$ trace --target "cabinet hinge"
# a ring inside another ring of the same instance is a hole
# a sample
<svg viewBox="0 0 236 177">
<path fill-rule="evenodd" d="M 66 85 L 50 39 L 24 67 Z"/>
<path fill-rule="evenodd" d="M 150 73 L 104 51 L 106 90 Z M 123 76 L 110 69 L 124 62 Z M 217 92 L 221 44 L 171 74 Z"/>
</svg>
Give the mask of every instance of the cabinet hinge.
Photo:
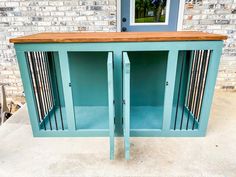
<svg viewBox="0 0 236 177">
<path fill-rule="evenodd" d="M 122 100 L 122 103 L 125 104 L 125 100 Z"/>
</svg>

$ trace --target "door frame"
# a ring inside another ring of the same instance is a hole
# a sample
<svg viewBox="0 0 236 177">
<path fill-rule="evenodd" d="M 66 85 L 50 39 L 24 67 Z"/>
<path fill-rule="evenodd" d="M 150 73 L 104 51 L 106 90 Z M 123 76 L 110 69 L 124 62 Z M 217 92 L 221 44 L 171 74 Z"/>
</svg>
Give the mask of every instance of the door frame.
<svg viewBox="0 0 236 177">
<path fill-rule="evenodd" d="M 182 31 L 183 19 L 184 14 L 185 0 L 178 0 L 180 1 L 179 4 L 178 22 L 177 25 L 177 31 Z M 117 8 L 117 32 L 121 32 L 121 0 L 117 0 L 116 6 Z"/>
</svg>

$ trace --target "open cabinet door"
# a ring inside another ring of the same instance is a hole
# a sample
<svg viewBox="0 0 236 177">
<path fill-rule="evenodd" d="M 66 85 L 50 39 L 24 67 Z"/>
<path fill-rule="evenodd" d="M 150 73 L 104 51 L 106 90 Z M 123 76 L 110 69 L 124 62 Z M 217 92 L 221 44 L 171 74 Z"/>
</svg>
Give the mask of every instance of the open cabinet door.
<svg viewBox="0 0 236 177">
<path fill-rule="evenodd" d="M 113 160 L 114 158 L 114 133 L 115 129 L 114 120 L 115 116 L 114 101 L 114 93 L 113 76 L 113 53 L 111 52 L 108 53 L 107 65 L 108 83 L 108 98 L 109 116 L 109 128 L 110 146 L 110 159 Z"/>
<path fill-rule="evenodd" d="M 130 156 L 130 144 L 129 140 L 130 134 L 130 62 L 128 56 L 126 52 L 124 52 L 123 55 L 123 92 L 123 128 L 124 138 L 125 156 L 126 160 L 129 160 Z"/>
</svg>

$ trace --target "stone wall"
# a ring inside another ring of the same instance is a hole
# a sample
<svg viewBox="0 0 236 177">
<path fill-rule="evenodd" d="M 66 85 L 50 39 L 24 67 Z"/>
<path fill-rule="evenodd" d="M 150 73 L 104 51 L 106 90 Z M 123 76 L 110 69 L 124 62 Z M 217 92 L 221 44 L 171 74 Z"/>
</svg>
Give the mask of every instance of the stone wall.
<svg viewBox="0 0 236 177">
<path fill-rule="evenodd" d="M 8 97 L 8 100 L 22 100 L 23 94 L 23 90 L 14 50 L 13 45 L 8 42 L 10 38 L 18 36 L 47 31 L 116 31 L 116 0 L 49 0 L 51 1 L 43 0 L 36 1 L 34 0 L 1 0 L 0 3 L 0 84 L 7 84 L 6 88 Z M 197 30 L 206 31 L 224 34 L 228 34 L 229 38 L 225 43 L 224 56 L 236 56 L 236 4 L 236 0 L 189 0 L 194 3 L 186 3 L 183 27 L 184 30 Z M 236 89 L 236 63 L 235 58 L 229 57 L 224 57 L 221 62 L 220 71 L 218 79 L 217 88 Z"/>
<path fill-rule="evenodd" d="M 193 0 L 195 1 L 190 0 L 190 3 L 186 3 L 185 8 L 183 26 L 183 30 L 191 30 L 204 31 L 227 35 L 228 39 L 225 43 L 218 76 L 217 81 L 217 88 L 221 89 L 234 90 L 236 89 L 236 0 Z"/>
</svg>

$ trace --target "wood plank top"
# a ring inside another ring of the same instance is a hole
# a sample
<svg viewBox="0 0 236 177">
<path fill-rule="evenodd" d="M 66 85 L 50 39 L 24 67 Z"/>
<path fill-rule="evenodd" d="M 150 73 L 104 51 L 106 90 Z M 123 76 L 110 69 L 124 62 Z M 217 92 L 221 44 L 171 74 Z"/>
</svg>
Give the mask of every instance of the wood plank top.
<svg viewBox="0 0 236 177">
<path fill-rule="evenodd" d="M 227 36 L 223 35 L 207 33 L 203 32 L 191 31 L 182 31 L 180 32 L 74 32 L 60 33 L 62 32 L 56 33 L 41 33 L 20 37 L 10 39 L 10 43 L 73 43 L 102 42 L 147 42 L 170 41 L 210 41 L 223 40 L 227 39 Z"/>
</svg>

